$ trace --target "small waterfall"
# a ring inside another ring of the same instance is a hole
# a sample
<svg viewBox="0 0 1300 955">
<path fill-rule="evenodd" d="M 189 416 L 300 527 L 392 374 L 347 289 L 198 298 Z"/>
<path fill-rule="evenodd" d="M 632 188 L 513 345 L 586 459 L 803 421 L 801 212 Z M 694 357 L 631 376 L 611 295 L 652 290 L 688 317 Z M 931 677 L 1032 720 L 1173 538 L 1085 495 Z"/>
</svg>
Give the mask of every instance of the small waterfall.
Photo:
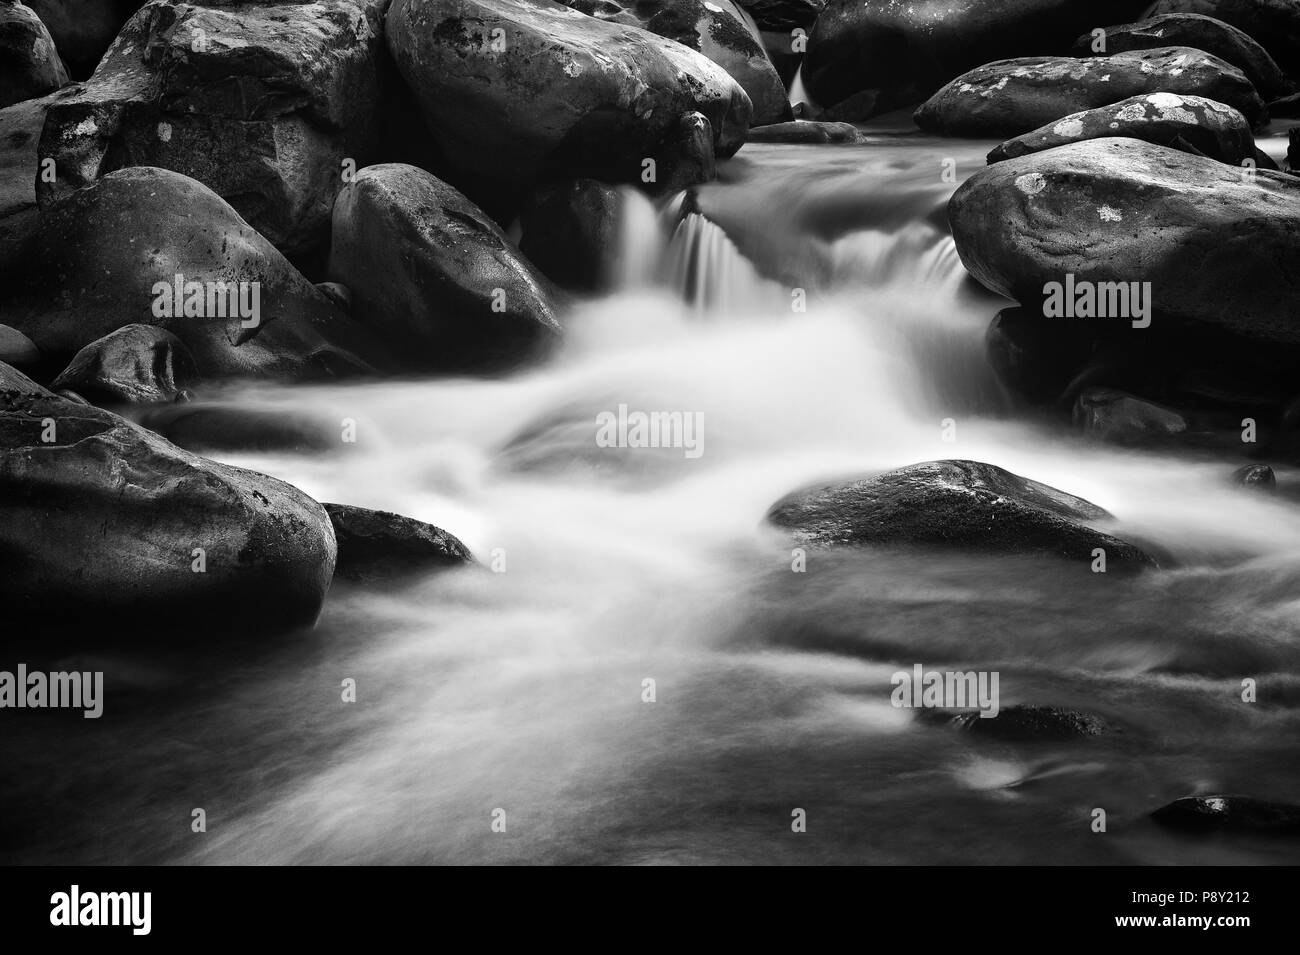
<svg viewBox="0 0 1300 955">
<path fill-rule="evenodd" d="M 774 284 L 764 279 L 720 226 L 693 209 L 688 192 L 680 192 L 665 201 L 658 212 L 644 195 L 628 187 L 619 229 L 620 250 L 616 289 L 628 292 L 656 287 L 675 293 L 698 313 L 741 312 L 772 304 Z"/>
<path fill-rule="evenodd" d="M 664 274 L 668 287 L 678 293 L 699 312 L 732 312 L 762 304 L 762 290 L 766 284 L 754 267 L 741 253 L 723 229 L 702 215 L 692 212 L 682 217 L 673 232 L 665 255 Z"/>
<path fill-rule="evenodd" d="M 651 200 L 638 190 L 624 185 L 620 190 L 622 200 L 619 225 L 619 252 L 613 287 L 622 290 L 646 289 L 654 285 L 660 272 L 664 246 L 657 213 Z"/>
</svg>

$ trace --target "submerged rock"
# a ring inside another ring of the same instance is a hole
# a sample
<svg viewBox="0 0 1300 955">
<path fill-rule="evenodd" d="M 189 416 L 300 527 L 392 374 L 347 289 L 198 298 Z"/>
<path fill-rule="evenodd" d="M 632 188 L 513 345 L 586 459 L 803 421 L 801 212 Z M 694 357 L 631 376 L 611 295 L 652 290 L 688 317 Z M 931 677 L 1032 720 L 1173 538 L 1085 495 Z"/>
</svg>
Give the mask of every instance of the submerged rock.
<svg viewBox="0 0 1300 955">
<path fill-rule="evenodd" d="M 1300 806 L 1267 801 L 1241 795 L 1216 795 L 1184 796 L 1152 812 L 1151 817 L 1157 822 L 1169 827 L 1194 832 L 1252 832 L 1282 834 L 1300 834 Z"/>
<path fill-rule="evenodd" d="M 370 581 L 398 578 L 429 571 L 475 564 L 472 554 L 456 537 L 437 527 L 405 516 L 346 505 L 326 503 L 324 507 L 333 523 L 338 542 L 338 560 L 335 576 L 354 581 Z"/>
<path fill-rule="evenodd" d="M 196 457 L 112 413 L 57 397 L 6 366 L 0 366 L 0 493 L 6 516 L 0 523 L 0 597 L 5 607 L 7 633 L 52 639 L 54 631 L 68 631 L 84 643 L 156 638 L 179 644 L 205 633 L 268 633 L 311 625 L 318 615 L 334 569 L 336 546 L 333 529 L 324 508 L 293 487 L 270 477 Z"/>
<path fill-rule="evenodd" d="M 1073 114 L 1001 144 L 988 154 L 988 162 L 992 163 L 1090 139 L 1128 137 L 1201 155 L 1234 165 L 1255 159 L 1256 147 L 1249 123 L 1236 109 L 1202 97 L 1161 92 L 1134 97 L 1104 107 Z"/>
<path fill-rule="evenodd" d="M 1234 483 L 1246 488 L 1269 491 L 1276 490 L 1277 484 L 1276 476 L 1272 467 L 1258 464 L 1244 466 L 1234 471 L 1232 476 Z"/>
<path fill-rule="evenodd" d="M 557 339 L 560 329 L 549 285 L 514 248 L 492 220 L 459 192 L 423 169 L 401 164 L 385 164 L 362 169 L 338 195 L 333 214 L 334 228 L 329 275 L 352 290 L 352 318 L 392 344 L 410 367 L 458 370 L 495 370 L 532 358 Z"/>
<path fill-rule="evenodd" d="M 1047 706 L 1017 705 L 1001 709 L 996 717 L 982 718 L 978 712 L 964 713 L 952 718 L 950 722 L 959 729 L 981 737 L 1009 741 L 1061 741 L 1092 738 L 1107 733 L 1109 728 L 1105 721 L 1094 715 L 1076 710 Z"/>
<path fill-rule="evenodd" d="M 755 127 L 750 130 L 749 143 L 786 143 L 803 144 L 856 143 L 862 140 L 862 136 L 853 124 L 845 122 L 798 121 L 794 121 Z"/>
<path fill-rule="evenodd" d="M 1028 57 L 988 63 L 954 79 L 925 102 L 914 114 L 915 123 L 927 132 L 949 136 L 1019 136 L 1074 114 L 1112 104 L 1135 96 L 1157 93 L 1195 95 L 1234 107 L 1254 126 L 1266 118 L 1266 109 L 1257 91 L 1241 71 L 1215 56 L 1187 47 L 1170 47 L 1080 59 L 1071 57 Z"/>
<path fill-rule="evenodd" d="M 772 506 L 766 518 L 776 526 L 789 529 L 800 542 L 816 546 L 873 545 L 927 545 L 988 552 L 1050 554 L 1074 560 L 1092 561 L 1094 548 L 1105 549 L 1108 567 L 1155 567 L 1155 561 L 1136 546 L 1103 533 L 1088 524 L 1112 518 L 1108 512 L 1087 501 L 988 464 L 971 461 L 949 460 L 918 464 L 877 475 L 814 487 L 790 494 Z"/>
</svg>

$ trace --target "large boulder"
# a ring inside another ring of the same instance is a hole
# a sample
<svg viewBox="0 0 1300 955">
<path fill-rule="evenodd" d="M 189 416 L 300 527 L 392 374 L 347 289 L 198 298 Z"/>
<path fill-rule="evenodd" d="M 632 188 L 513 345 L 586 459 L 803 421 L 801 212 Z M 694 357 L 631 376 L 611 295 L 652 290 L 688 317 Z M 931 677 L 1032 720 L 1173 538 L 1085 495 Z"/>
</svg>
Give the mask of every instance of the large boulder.
<svg viewBox="0 0 1300 955">
<path fill-rule="evenodd" d="M 1089 525 L 1112 518 L 1108 512 L 1085 500 L 982 462 L 950 460 L 918 464 L 882 474 L 801 490 L 785 497 L 770 508 L 768 521 L 791 532 L 796 541 L 813 546 L 876 545 L 920 545 L 999 553 L 1043 553 L 1091 563 L 1094 549 L 1104 548 L 1108 566 L 1154 566 L 1154 561 L 1140 549 Z"/>
<path fill-rule="evenodd" d="M 1159 0 L 1146 11 L 1145 19 L 1167 14 L 1199 14 L 1212 17 L 1236 27 L 1249 35 L 1263 46 L 1283 70 L 1293 78 L 1300 77 L 1300 7 L 1292 0 Z"/>
<path fill-rule="evenodd" d="M 1075 51 L 1079 56 L 1108 55 L 1120 52 L 1176 46 L 1192 47 L 1217 56 L 1241 70 L 1267 101 L 1294 91 L 1294 84 L 1283 72 L 1265 49 L 1242 30 L 1214 18 L 1197 14 L 1167 14 L 1136 23 L 1105 27 L 1101 37 L 1090 33 L 1080 36 L 1075 45 Z"/>
<path fill-rule="evenodd" d="M 338 543 L 337 577 L 353 581 L 376 581 L 398 579 L 420 573 L 473 565 L 474 558 L 466 546 L 454 536 L 435 526 L 401 515 L 346 505 L 326 503 L 324 507 L 333 523 Z"/>
<path fill-rule="evenodd" d="M 129 324 L 162 326 L 187 345 L 202 377 L 261 376 L 291 379 L 331 376 L 351 370 L 366 371 L 383 350 L 211 189 L 178 173 L 142 166 L 113 172 L 52 204 L 41 214 L 35 234 L 23 249 L 12 286 L 0 290 L 8 322 L 29 336 L 46 355 L 69 357 L 96 340 Z M 177 276 L 182 277 L 178 302 Z"/>
<path fill-rule="evenodd" d="M 540 180 L 590 177 L 609 182 L 642 183 L 646 159 L 657 159 L 666 138 L 677 132 L 682 116 L 698 111 L 709 120 L 716 154 L 729 157 L 743 144 L 753 110 L 748 95 L 725 70 L 697 51 L 632 26 L 602 21 L 548 0 L 394 0 L 387 19 L 386 36 L 399 71 L 415 94 L 428 125 L 437 138 L 456 185 L 474 197 L 504 193 L 526 196 Z"/>
<path fill-rule="evenodd" d="M 46 96 L 69 82 L 69 77 L 46 27 L 31 8 L 13 0 L 0 0 L 0 108 L 27 100 Z"/>
<path fill-rule="evenodd" d="M 198 371 L 188 348 L 173 334 L 155 326 L 136 324 L 122 327 L 83 347 L 50 385 L 55 391 L 70 390 L 96 403 L 111 404 L 157 403 L 174 401 L 185 396 L 198 379 Z"/>
<path fill-rule="evenodd" d="M 177 171 L 208 185 L 281 250 L 295 255 L 327 239 L 331 205 L 348 159 L 363 166 L 379 132 L 382 13 L 387 0 L 320 0 L 314 3 L 192 4 L 174 0 L 152 0 L 131 19 L 93 77 L 74 95 L 50 108 L 40 154 L 56 160 L 57 180 L 39 187 L 42 204 L 118 168 L 151 165 Z"/>
<path fill-rule="evenodd" d="M 1239 110 L 1254 126 L 1266 117 L 1265 105 L 1248 79 L 1237 68 L 1207 53 L 1187 47 L 1170 47 L 1121 53 L 1106 57 L 1029 57 L 988 63 L 956 78 L 933 95 L 914 113 L 915 122 L 925 131 L 948 136 L 1018 136 L 1075 113 L 1115 103 L 1135 96 L 1159 92 L 1196 95 L 1226 104 Z"/>
<path fill-rule="evenodd" d="M 998 163 L 973 174 L 953 195 L 947 211 L 963 265 L 986 287 L 1015 300 L 1047 321 L 1075 327 L 1102 326 L 1140 335 L 1125 316 L 1046 318 L 1045 299 L 1070 283 L 1082 293 L 1147 292 L 1150 324 L 1190 323 L 1264 341 L 1300 344 L 1300 323 L 1295 320 L 1295 303 L 1300 292 L 1300 180 L 1282 173 L 1261 171 L 1250 173 L 1209 159 L 1128 138 L 1089 140 Z"/>
<path fill-rule="evenodd" d="M 1076 36 L 1094 27 L 1136 18 L 1146 0 L 910 0 L 830 0 L 816 21 L 809 38 L 802 76 L 812 96 L 824 106 L 831 106 L 865 90 L 875 91 L 875 111 L 885 111 L 919 102 L 954 77 L 981 64 L 1009 57 L 1065 53 Z"/>
<path fill-rule="evenodd" d="M 325 509 L 290 485 L 259 474 L 196 457 L 112 413 L 57 397 L 6 366 L 0 366 L 0 491 L 5 517 L 0 523 L 0 587 L 8 633 L 41 633 L 46 640 L 56 631 L 71 631 L 81 642 L 105 641 L 104 621 L 112 621 L 115 638 L 158 637 L 174 643 L 202 633 L 274 632 L 314 623 L 333 573 L 337 543 Z"/>
<path fill-rule="evenodd" d="M 547 282 L 515 250 L 498 227 L 468 199 L 430 173 L 406 164 L 382 164 L 361 170 L 339 193 L 334 210 L 329 275 L 352 290 L 353 316 L 395 347 L 414 367 L 456 370 L 493 369 L 527 359 L 555 340 L 560 328 Z"/>
<path fill-rule="evenodd" d="M 27 5 L 33 9 L 48 29 L 59 53 L 73 78 L 80 80 L 90 76 L 126 21 L 139 9 L 144 0 L 27 0 Z"/>
<path fill-rule="evenodd" d="M 988 161 L 992 163 L 1089 139 L 1128 137 L 1207 156 L 1228 164 L 1239 165 L 1245 160 L 1255 158 L 1256 147 L 1249 123 L 1235 108 L 1201 97 L 1160 92 L 1131 98 L 1106 106 L 1073 114 L 1001 144 L 989 153 Z"/>
<path fill-rule="evenodd" d="M 561 0 L 565 5 L 600 19 L 639 27 L 697 50 L 722 67 L 741 85 L 753 104 L 753 123 L 758 124 L 778 122 L 790 118 L 790 106 L 784 85 L 765 49 L 760 32 L 751 18 L 732 0 L 575 0 Z"/>
</svg>

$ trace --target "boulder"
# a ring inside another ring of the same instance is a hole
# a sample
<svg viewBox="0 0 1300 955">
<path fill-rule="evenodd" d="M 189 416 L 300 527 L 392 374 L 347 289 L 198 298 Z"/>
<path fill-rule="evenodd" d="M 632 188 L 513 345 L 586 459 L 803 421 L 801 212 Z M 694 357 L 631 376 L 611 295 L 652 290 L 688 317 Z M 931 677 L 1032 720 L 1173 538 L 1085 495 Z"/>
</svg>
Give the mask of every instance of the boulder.
<svg viewBox="0 0 1300 955">
<path fill-rule="evenodd" d="M 615 276 L 620 254 L 620 229 L 627 199 L 620 188 L 588 178 L 545 186 L 535 194 L 523 213 L 520 252 L 552 281 L 564 288 L 584 292 L 607 290 Z"/>
<path fill-rule="evenodd" d="M 917 125 L 927 132 L 949 136 L 1018 136 L 1076 113 L 1113 104 L 1135 96 L 1159 92 L 1194 95 L 1235 107 L 1254 126 L 1266 117 L 1266 109 L 1257 92 L 1241 71 L 1215 56 L 1188 47 L 1170 47 L 1089 58 L 1057 57 L 1028 57 L 988 63 L 956 78 L 928 99 L 913 115 Z"/>
<path fill-rule="evenodd" d="M 1193 832 L 1250 832 L 1276 834 L 1300 834 L 1300 806 L 1263 800 L 1248 796 L 1216 794 L 1181 797 L 1151 813 L 1152 820 L 1168 827 Z"/>
<path fill-rule="evenodd" d="M 0 290 L 9 322 L 32 339 L 47 355 L 67 357 L 124 325 L 143 324 L 161 326 L 186 344 L 203 378 L 258 377 L 305 379 L 366 371 L 387 360 L 381 345 L 355 325 L 224 201 L 205 185 L 178 173 L 146 166 L 115 171 L 50 205 L 41 215 L 35 234 L 24 249 L 11 288 Z"/>
<path fill-rule="evenodd" d="M 554 341 L 560 329 L 548 284 L 512 246 L 498 227 L 474 204 L 432 174 L 410 165 L 386 164 L 364 168 L 340 192 L 333 212 L 334 227 L 329 276 L 351 288 L 354 319 L 376 332 L 415 367 L 466 370 L 491 369 L 519 363 Z"/>
<path fill-rule="evenodd" d="M 68 389 L 96 403 L 165 403 L 189 396 L 187 390 L 197 382 L 198 374 L 194 359 L 180 339 L 164 329 L 149 325 L 136 324 L 122 327 L 82 348 L 67 367 L 51 384 L 53 391 Z"/>
<path fill-rule="evenodd" d="M 95 75 L 72 96 L 52 106 L 41 143 L 41 156 L 56 160 L 57 181 L 37 187 L 43 205 L 118 168 L 152 166 L 174 170 L 204 183 L 229 202 L 256 229 L 287 254 L 304 253 L 327 240 L 331 206 L 348 160 L 364 166 L 380 128 L 383 0 L 320 0 L 314 3 L 194 4 L 173 0 L 151 0 L 127 24 Z"/>
<path fill-rule="evenodd" d="M 715 154 L 729 157 L 743 144 L 753 110 L 748 96 L 731 76 L 701 53 L 633 26 L 603 21 L 549 0 L 394 0 L 386 24 L 387 42 L 401 74 L 415 94 L 425 120 L 439 142 L 455 185 L 476 199 L 510 193 L 522 198 L 544 180 L 590 177 L 613 183 L 640 183 L 645 159 L 655 156 L 686 113 L 701 112 L 710 122 Z"/>
<path fill-rule="evenodd" d="M 205 634 L 267 633 L 312 625 L 318 615 L 334 569 L 337 542 L 325 509 L 292 486 L 257 473 L 199 458 L 107 411 L 62 399 L 0 365 L 0 493 L 6 516 L 0 523 L 0 596 L 6 609 L 7 633 L 39 634 L 44 642 L 63 632 L 84 643 L 151 638 L 177 643 Z"/>
<path fill-rule="evenodd" d="M 1106 106 L 1073 114 L 1001 144 L 988 154 L 988 162 L 993 163 L 1083 140 L 1115 137 L 1129 137 L 1215 159 L 1235 166 L 1255 158 L 1256 147 L 1249 123 L 1236 109 L 1201 97 L 1161 92 L 1141 95 Z"/>
<path fill-rule="evenodd" d="M 817 102 L 827 108 L 865 90 L 874 91 L 876 113 L 919 103 L 949 80 L 979 65 L 1009 57 L 1065 53 L 1076 36 L 1102 24 L 1135 19 L 1147 0 L 910 0 L 830 0 L 812 27 L 803 68 L 804 83 Z"/>
<path fill-rule="evenodd" d="M 1300 9 L 1293 0 L 1157 0 L 1144 15 L 1147 19 L 1169 14 L 1198 14 L 1212 17 L 1236 27 L 1249 35 L 1268 51 L 1281 69 L 1291 77 L 1300 77 Z"/>
<path fill-rule="evenodd" d="M 391 580 L 426 572 L 475 564 L 472 554 L 456 537 L 437 527 L 405 516 L 346 505 L 325 503 L 324 507 L 333 523 L 338 543 L 337 577 L 353 581 Z"/>
<path fill-rule="evenodd" d="M 1099 301 L 1145 298 L 1151 326 L 1205 326 L 1257 341 L 1300 344 L 1300 324 L 1294 320 L 1294 306 L 1300 285 L 1300 180 L 1282 173 L 1261 170 L 1250 175 L 1217 161 L 1133 139 L 1114 138 L 1085 141 L 997 163 L 973 174 L 955 192 L 947 209 L 957 249 L 965 268 L 987 288 L 1015 300 L 1046 321 L 1075 326 L 1105 327 L 1129 336 L 1146 333 L 1123 316 L 1046 318 L 1044 304 L 1049 286 L 1091 289 Z"/>
<path fill-rule="evenodd" d="M 1176 46 L 1195 48 L 1219 57 L 1242 71 L 1265 100 L 1271 100 L 1294 91 L 1295 85 L 1282 71 L 1266 50 L 1246 33 L 1222 21 L 1200 14 L 1168 14 L 1135 23 L 1105 27 L 1103 36 L 1098 37 L 1089 32 L 1076 40 L 1075 51 L 1079 56 L 1108 55 L 1120 52 Z"/>
<path fill-rule="evenodd" d="M 859 143 L 862 138 L 857 128 L 849 122 L 826 122 L 797 120 L 788 122 L 756 127 L 750 130 L 749 143 L 827 144 L 828 143 Z"/>
<path fill-rule="evenodd" d="M 0 109 L 27 100 L 43 97 L 67 84 L 69 77 L 46 27 L 31 8 L 13 0 L 0 0 Z"/>
<path fill-rule="evenodd" d="M 1084 390 L 1077 398 L 1073 411 L 1073 420 L 1076 427 L 1086 435 L 1105 441 L 1123 444 L 1145 444 L 1183 434 L 1189 429 L 1186 420 L 1177 412 L 1115 389 L 1097 387 Z"/>
<path fill-rule="evenodd" d="M 27 336 L 17 330 L 5 325 L 0 325 L 0 363 L 21 368 L 38 364 L 41 358 L 39 350 Z"/>
<path fill-rule="evenodd" d="M 72 78 L 80 80 L 90 76 L 126 21 L 139 9 L 144 0 L 27 0 L 27 5 L 33 9 L 48 29 L 56 47 Z"/>
<path fill-rule="evenodd" d="M 919 545 L 998 553 L 1041 553 L 1091 563 L 1094 548 L 1105 549 L 1109 568 L 1155 566 L 1155 561 L 1136 546 L 1103 533 L 1089 524 L 1112 518 L 1109 513 L 1085 500 L 982 462 L 950 460 L 921 463 L 878 475 L 813 487 L 790 494 L 772 506 L 767 516 L 770 523 L 789 530 L 797 541 L 810 546 L 880 545 Z"/>
<path fill-rule="evenodd" d="M 635 26 L 680 43 L 700 52 L 729 73 L 748 95 L 753 106 L 753 123 L 779 122 L 790 117 L 790 106 L 784 85 L 765 49 L 759 29 L 734 0 L 559 0 L 567 6 L 603 20 Z"/>
<path fill-rule="evenodd" d="M 38 149 L 41 133 L 50 104 L 65 93 L 56 93 L 40 99 L 28 100 L 0 110 L 0 268 L 9 276 L 23 246 L 35 231 L 38 222 L 36 190 L 36 181 L 39 169 Z"/>
</svg>

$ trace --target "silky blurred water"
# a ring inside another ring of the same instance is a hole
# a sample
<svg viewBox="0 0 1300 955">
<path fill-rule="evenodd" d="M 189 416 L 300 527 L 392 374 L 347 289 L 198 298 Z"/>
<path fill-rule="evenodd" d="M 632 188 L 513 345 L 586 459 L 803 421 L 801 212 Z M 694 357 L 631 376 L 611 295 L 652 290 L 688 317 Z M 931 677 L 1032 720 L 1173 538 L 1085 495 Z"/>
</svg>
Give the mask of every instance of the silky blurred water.
<svg viewBox="0 0 1300 955">
<path fill-rule="evenodd" d="M 242 863 L 1248 863 L 1296 861 L 1296 844 L 1238 837 L 1195 840 L 1157 828 L 1146 814 L 1182 794 L 1220 791 L 1299 801 L 1300 512 L 1292 502 L 1232 487 L 1232 460 L 1106 449 L 1016 411 L 987 369 L 982 336 L 1001 303 L 967 282 L 944 223 L 946 158 L 960 180 L 981 166 L 989 144 L 931 140 L 879 127 L 862 146 L 747 146 L 698 197 L 703 214 L 674 225 L 638 204 L 626 231 L 622 292 L 575 305 L 562 353 L 544 367 L 499 380 L 442 380 L 294 389 L 247 388 L 229 397 L 330 420 L 355 419 L 359 441 L 333 454 L 225 454 L 224 459 L 286 479 L 318 499 L 401 512 L 459 535 L 484 565 L 370 592 L 336 586 L 315 631 L 258 643 L 78 657 L 108 671 L 107 713 L 100 722 L 21 716 L 5 744 L 6 857 L 15 861 Z M 765 510 L 785 492 L 820 479 L 955 456 L 989 462 L 1092 500 L 1117 516 L 1112 533 L 1158 544 L 1178 566 L 1129 580 L 1039 558 L 973 556 L 911 549 L 809 555 L 806 573 L 792 573 L 790 544 L 762 523 Z M 919 662 L 929 669 L 998 670 L 1002 702 L 1074 707 L 1103 717 L 1115 732 L 1071 743 L 999 743 L 922 720 L 890 705 L 890 674 Z M 619 408 L 702 413 L 705 452 L 596 448 L 595 415 Z M 1258 680 L 1258 703 L 1241 702 L 1241 679 Z M 191 808 L 206 809 L 208 832 L 190 832 Z M 357 680 L 357 702 L 340 701 L 343 679 Z M 1108 832 L 1089 829 L 1096 807 L 1107 810 Z M 807 811 L 807 832 L 790 831 L 794 808 Z M 506 832 L 492 832 L 493 810 L 505 809 Z M 655 680 L 656 702 L 642 702 L 644 679 Z"/>
</svg>

